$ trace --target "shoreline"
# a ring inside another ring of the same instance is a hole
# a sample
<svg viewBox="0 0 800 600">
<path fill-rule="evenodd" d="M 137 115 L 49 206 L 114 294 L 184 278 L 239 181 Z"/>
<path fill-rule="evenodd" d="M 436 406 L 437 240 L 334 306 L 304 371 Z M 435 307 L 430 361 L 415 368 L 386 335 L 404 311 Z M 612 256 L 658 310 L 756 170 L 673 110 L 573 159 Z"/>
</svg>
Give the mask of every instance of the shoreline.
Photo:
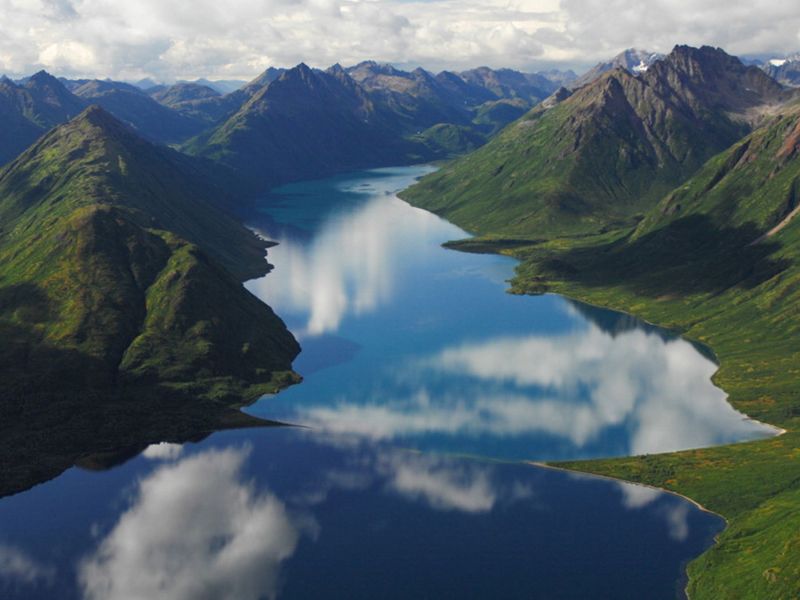
<svg viewBox="0 0 800 600">
<path fill-rule="evenodd" d="M 678 492 L 654 485 L 639 482 L 635 482 L 608 475 L 599 474 L 567 468 L 551 463 L 536 461 L 530 461 L 526 460 L 521 462 L 529 466 L 557 471 L 565 473 L 578 474 L 587 477 L 596 478 L 608 481 L 641 487 L 672 495 L 687 501 L 703 512 L 716 516 L 722 519 L 727 527 L 730 521 L 724 516 L 706 507 L 696 500 Z M 631 457 L 621 457 L 624 458 L 633 458 Z"/>
</svg>

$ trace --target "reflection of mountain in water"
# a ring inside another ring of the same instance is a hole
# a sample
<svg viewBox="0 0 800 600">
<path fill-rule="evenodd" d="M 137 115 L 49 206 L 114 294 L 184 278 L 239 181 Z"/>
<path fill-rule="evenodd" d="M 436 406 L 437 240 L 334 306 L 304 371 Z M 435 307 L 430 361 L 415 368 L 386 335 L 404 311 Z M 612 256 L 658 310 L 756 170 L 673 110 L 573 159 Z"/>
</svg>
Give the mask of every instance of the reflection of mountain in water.
<svg viewBox="0 0 800 600">
<path fill-rule="evenodd" d="M 588 304 L 569 298 L 565 298 L 568 304 L 578 313 L 593 323 L 601 330 L 616 338 L 619 334 L 635 330 L 639 330 L 649 334 L 656 335 L 665 341 L 673 340 L 679 337 L 677 333 L 649 324 L 627 313 L 609 310 Z"/>
<path fill-rule="evenodd" d="M 634 330 L 639 330 L 649 334 L 655 335 L 666 341 L 674 340 L 680 338 L 680 334 L 674 331 L 655 326 L 627 313 L 612 310 L 595 306 L 565 297 L 568 304 L 578 313 L 590 321 L 603 331 L 615 338 L 620 334 Z M 686 340 L 704 357 L 718 364 L 716 357 L 712 349 L 705 345 L 691 340 Z"/>
<path fill-rule="evenodd" d="M 0 469 L 0 497 L 17 493 L 55 477 L 74 465 L 95 470 L 111 468 L 137 455 L 151 443 L 166 441 L 178 442 L 197 441 L 217 430 L 270 425 L 271 423 L 209 401 L 195 401 L 173 391 L 150 389 L 147 393 L 103 394 L 99 392 L 63 393 L 56 392 L 32 394 L 19 403 L 2 403 L 2 418 L 0 422 L 0 454 L 4 457 Z"/>
</svg>

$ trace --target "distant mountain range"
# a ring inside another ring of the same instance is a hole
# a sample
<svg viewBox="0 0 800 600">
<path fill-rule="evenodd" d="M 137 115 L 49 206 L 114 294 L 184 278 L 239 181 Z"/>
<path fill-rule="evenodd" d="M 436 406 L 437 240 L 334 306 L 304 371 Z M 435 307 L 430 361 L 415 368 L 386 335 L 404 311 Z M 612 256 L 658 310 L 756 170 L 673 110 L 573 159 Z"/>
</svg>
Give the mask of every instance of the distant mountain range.
<svg viewBox="0 0 800 600">
<path fill-rule="evenodd" d="M 544 76 L 484 68 L 458 73 L 443 72 L 435 75 L 421 69 L 406 72 L 384 64 L 368 61 L 347 69 L 337 65 L 325 71 L 301 65 L 292 69 L 269 71 L 237 93 L 244 101 L 240 108 L 226 120 L 187 143 L 184 148 L 187 152 L 218 161 L 238 171 L 255 191 L 282 182 L 329 174 L 343 170 L 423 161 L 453 156 L 478 147 L 503 127 L 557 89 L 558 85 Z"/>
<path fill-rule="evenodd" d="M 638 74 L 646 72 L 648 68 L 658 61 L 662 60 L 666 56 L 655 52 L 637 49 L 632 49 L 625 50 L 608 61 L 601 62 L 581 76 L 567 83 L 566 87 L 575 89 L 591 82 L 598 78 L 606 72 L 619 68 L 623 69 L 633 74 Z"/>
<path fill-rule="evenodd" d="M 766 73 L 784 85 L 793 86 L 800 86 L 800 53 L 796 53 L 785 57 L 771 59 L 762 63 L 762 67 Z"/>
</svg>

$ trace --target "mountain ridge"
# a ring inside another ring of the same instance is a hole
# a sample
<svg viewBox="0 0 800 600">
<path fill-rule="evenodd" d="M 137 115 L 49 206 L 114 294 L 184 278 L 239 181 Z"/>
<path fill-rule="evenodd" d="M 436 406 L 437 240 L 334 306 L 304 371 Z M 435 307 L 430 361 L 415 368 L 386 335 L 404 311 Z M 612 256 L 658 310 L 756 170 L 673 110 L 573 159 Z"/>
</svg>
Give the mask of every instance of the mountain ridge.
<svg viewBox="0 0 800 600">
<path fill-rule="evenodd" d="M 0 172 L 0 297 L 0 327 L 7 333 L 2 376 L 8 392 L 57 384 L 62 389 L 103 389 L 119 386 L 167 385 L 178 391 L 240 403 L 240 398 L 293 381 L 290 363 L 300 348 L 277 316 L 242 287 L 239 280 L 266 272 L 265 243 L 214 207 L 205 182 L 192 182 L 168 151 L 146 142 L 100 107 L 92 106 L 64 126 L 57 127 Z M 20 301 L 31 306 L 20 313 Z"/>
<path fill-rule="evenodd" d="M 792 95 L 756 67 L 746 67 L 720 49 L 679 47 L 638 76 L 620 67 L 607 72 L 589 84 L 536 107 L 479 150 L 444 167 L 404 193 L 405 199 L 442 215 L 473 232 L 518 235 L 534 229 L 548 236 L 577 235 L 631 224 L 657 200 L 701 167 L 709 158 L 733 144 L 776 107 L 789 100 Z"/>
</svg>

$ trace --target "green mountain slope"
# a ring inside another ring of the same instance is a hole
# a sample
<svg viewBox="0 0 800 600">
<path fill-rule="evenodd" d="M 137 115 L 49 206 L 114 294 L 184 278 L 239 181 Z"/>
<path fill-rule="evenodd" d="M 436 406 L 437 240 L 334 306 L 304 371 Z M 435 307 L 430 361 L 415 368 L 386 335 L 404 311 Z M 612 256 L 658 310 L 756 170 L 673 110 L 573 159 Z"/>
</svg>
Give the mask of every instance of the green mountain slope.
<svg viewBox="0 0 800 600">
<path fill-rule="evenodd" d="M 745 135 L 767 109 L 787 100 L 788 93 L 759 69 L 745 66 L 719 49 L 678 47 L 638 77 L 622 69 L 611 71 L 561 101 L 544 103 L 510 126 L 483 148 L 441 169 L 404 194 L 410 202 L 441 214 L 475 233 L 524 235 L 534 230 L 539 237 L 582 234 L 632 224 L 672 187 L 689 177 L 711 157 Z"/>
<path fill-rule="evenodd" d="M 71 122 L 52 131 L 0 173 L 0 327 L 3 337 L 2 376 L 4 397 L 12 402 L 46 389 L 76 390 L 166 386 L 174 391 L 235 402 L 292 381 L 291 362 L 300 348 L 280 320 L 238 282 L 266 271 L 263 242 L 211 205 L 217 192 L 208 182 L 185 170 L 185 161 L 174 152 L 145 142 L 99 107 L 91 107 Z"/>
</svg>

